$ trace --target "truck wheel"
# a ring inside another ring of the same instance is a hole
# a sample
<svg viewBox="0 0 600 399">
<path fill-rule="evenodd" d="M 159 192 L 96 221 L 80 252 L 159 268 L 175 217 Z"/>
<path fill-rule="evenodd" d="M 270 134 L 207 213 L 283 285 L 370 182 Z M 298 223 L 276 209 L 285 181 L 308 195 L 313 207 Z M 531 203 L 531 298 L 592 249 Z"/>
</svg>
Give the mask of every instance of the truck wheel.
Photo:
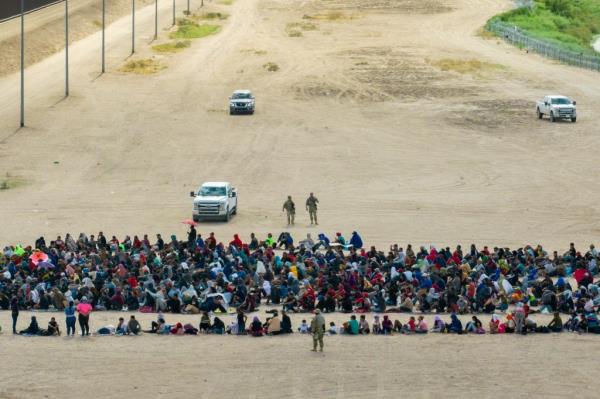
<svg viewBox="0 0 600 399">
<path fill-rule="evenodd" d="M 556 123 L 556 119 L 553 112 L 551 112 L 550 115 L 550 121 L 554 123 L 555 121 Z"/>
<path fill-rule="evenodd" d="M 237 207 L 238 206 L 234 207 L 233 212 L 232 210 L 232 215 L 237 215 Z"/>
<path fill-rule="evenodd" d="M 200 222 L 201 220 L 199 216 L 195 216 L 194 214 L 193 219 L 193 221 L 196 222 Z"/>
<path fill-rule="evenodd" d="M 230 215 L 229 206 L 226 210 L 225 221 L 228 222 L 229 222 L 231 214 Z"/>
<path fill-rule="evenodd" d="M 571 118 L 571 122 L 574 123 L 576 123 L 577 118 L 576 117 L 572 117 L 574 118 Z"/>
<path fill-rule="evenodd" d="M 543 117 L 543 113 L 540 112 L 539 107 L 537 110 L 537 115 L 538 119 L 542 119 Z"/>
</svg>

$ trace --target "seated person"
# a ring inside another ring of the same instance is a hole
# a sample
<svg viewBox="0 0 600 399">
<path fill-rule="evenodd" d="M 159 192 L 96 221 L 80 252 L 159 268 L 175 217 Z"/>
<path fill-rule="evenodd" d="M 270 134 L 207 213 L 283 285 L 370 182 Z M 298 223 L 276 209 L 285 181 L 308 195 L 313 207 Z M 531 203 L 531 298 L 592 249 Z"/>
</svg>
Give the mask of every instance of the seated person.
<svg viewBox="0 0 600 399">
<path fill-rule="evenodd" d="M 391 320 L 392 319 L 389 319 L 388 315 L 384 315 L 383 318 L 381 327 L 382 329 L 382 333 L 386 335 L 388 335 L 392 333 L 393 329 L 393 324 Z"/>
<path fill-rule="evenodd" d="M 370 333 L 370 329 L 369 324 L 366 319 L 366 317 L 364 314 L 360 316 L 359 327 L 359 334 L 365 334 L 365 335 Z"/>
<path fill-rule="evenodd" d="M 38 325 L 37 320 L 35 316 L 32 316 L 31 319 L 30 324 L 28 328 L 19 332 L 19 334 L 24 335 L 37 335 L 40 331 L 40 329 Z"/>
<path fill-rule="evenodd" d="M 334 322 L 330 322 L 330 326 L 328 330 L 328 333 L 331 335 L 337 335 L 337 328 Z"/>
<path fill-rule="evenodd" d="M 136 320 L 134 315 L 131 315 L 130 319 L 127 326 L 127 330 L 128 334 L 132 334 L 137 335 L 141 332 L 141 326 L 137 320 Z"/>
<path fill-rule="evenodd" d="M 347 334 L 354 335 L 358 335 L 359 333 L 359 324 L 357 320 L 355 315 L 351 315 L 349 322 L 344 323 L 344 333 Z"/>
<path fill-rule="evenodd" d="M 127 327 L 125 324 L 123 316 L 118 319 L 118 325 L 117 325 L 115 333 L 119 335 L 123 335 L 127 334 Z"/>
<path fill-rule="evenodd" d="M 208 333 L 211 326 L 210 316 L 209 318 L 208 311 L 207 313 L 206 311 L 202 313 L 201 320 L 199 326 L 199 331 L 201 332 Z"/>
<path fill-rule="evenodd" d="M 428 326 L 423 316 L 422 315 L 418 317 L 418 319 L 417 324 L 415 332 L 419 334 L 424 334 L 428 333 Z"/>
<path fill-rule="evenodd" d="M 549 330 L 553 332 L 562 332 L 563 328 L 563 323 L 559 312 L 554 312 L 554 316 L 552 320 L 548 325 Z"/>
<path fill-rule="evenodd" d="M 254 316 L 253 320 L 250 326 L 250 331 L 251 335 L 255 337 L 259 337 L 263 335 L 263 328 L 262 324 L 257 316 Z"/>
<path fill-rule="evenodd" d="M 224 334 L 225 332 L 225 325 L 223 321 L 218 317 L 215 317 L 213 324 L 210 329 L 210 332 L 216 334 Z"/>
<path fill-rule="evenodd" d="M 298 326 L 298 331 L 302 334 L 308 334 L 310 330 L 309 326 L 306 321 L 307 320 L 303 319 L 299 327 Z"/>
</svg>

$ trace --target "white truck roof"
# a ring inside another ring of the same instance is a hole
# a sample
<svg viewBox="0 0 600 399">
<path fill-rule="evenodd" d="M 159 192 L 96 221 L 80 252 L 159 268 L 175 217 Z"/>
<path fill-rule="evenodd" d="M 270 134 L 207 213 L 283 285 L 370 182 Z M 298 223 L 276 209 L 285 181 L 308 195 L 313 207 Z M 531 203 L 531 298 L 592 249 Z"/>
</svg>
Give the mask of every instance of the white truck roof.
<svg viewBox="0 0 600 399">
<path fill-rule="evenodd" d="M 225 187 L 230 185 L 230 183 L 226 182 L 206 182 L 202 184 L 202 187 L 206 186 L 209 187 Z"/>
<path fill-rule="evenodd" d="M 251 94 L 251 91 L 246 89 L 242 89 L 240 90 L 236 90 L 232 93 L 237 94 Z"/>
</svg>

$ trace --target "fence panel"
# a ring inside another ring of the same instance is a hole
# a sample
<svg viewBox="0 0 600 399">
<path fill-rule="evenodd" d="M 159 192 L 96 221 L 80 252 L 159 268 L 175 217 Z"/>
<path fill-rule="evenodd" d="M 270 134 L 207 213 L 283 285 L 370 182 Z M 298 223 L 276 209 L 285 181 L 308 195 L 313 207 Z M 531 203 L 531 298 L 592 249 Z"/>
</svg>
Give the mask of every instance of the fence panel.
<svg viewBox="0 0 600 399">
<path fill-rule="evenodd" d="M 563 49 L 557 45 L 531 36 L 524 31 L 520 30 L 515 26 L 510 25 L 500 21 L 495 20 L 489 22 L 486 26 L 487 30 L 501 37 L 514 45 L 525 48 L 529 50 L 549 58 L 554 59 L 567 64 L 583 68 L 600 71 L 600 57 Z"/>
</svg>

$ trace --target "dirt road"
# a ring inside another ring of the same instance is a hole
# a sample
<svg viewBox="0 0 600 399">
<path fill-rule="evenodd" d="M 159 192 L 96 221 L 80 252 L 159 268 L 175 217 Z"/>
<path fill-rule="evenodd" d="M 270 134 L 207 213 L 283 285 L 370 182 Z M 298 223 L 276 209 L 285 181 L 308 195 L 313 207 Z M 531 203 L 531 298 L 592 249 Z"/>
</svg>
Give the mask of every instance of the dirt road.
<svg viewBox="0 0 600 399">
<path fill-rule="evenodd" d="M 0 79 L 0 173 L 19 180 L 20 186 L 0 192 L 0 243 L 31 242 L 39 235 L 105 231 L 110 234 L 185 233 L 180 221 L 191 216 L 191 201 L 187 193 L 204 180 L 229 180 L 239 187 L 241 212 L 228 224 L 210 223 L 200 226 L 200 232 L 216 231 L 218 239 L 229 240 L 234 232 L 263 234 L 286 229 L 280 206 L 289 193 L 300 206 L 310 190 L 320 199 L 320 229 L 311 228 L 301 205 L 292 233 L 299 239 L 307 232 L 360 231 L 366 243 L 467 244 L 471 242 L 518 246 L 531 242 L 562 249 L 572 241 L 585 246 L 600 233 L 596 156 L 600 77 L 597 73 L 563 66 L 477 35 L 486 19 L 511 5 L 508 1 L 485 0 L 338 2 L 330 1 L 237 0 L 231 6 L 211 2 L 206 9 L 230 12 L 219 34 L 193 42 L 192 47 L 174 56 L 156 56 L 167 68 L 155 76 L 132 76 L 117 72 L 129 53 L 130 18 L 118 19 L 109 29 L 109 73 L 99 78 L 99 37 L 96 33 L 72 45 L 72 97 L 62 100 L 62 57 L 60 53 L 27 69 L 27 128 L 18 131 L 18 75 Z M 547 93 L 564 93 L 578 99 L 580 118 L 576 125 L 535 120 L 534 101 Z M 226 97 L 236 88 L 251 88 L 257 96 L 257 113 L 252 117 L 230 117 L 226 112 Z M 139 58 L 151 57 L 153 6 L 138 12 Z M 169 26 L 170 3 L 159 3 L 161 27 Z M 267 72 L 263 66 L 270 61 L 280 66 L 277 72 Z M 169 33 L 161 29 L 161 41 Z"/>
</svg>

